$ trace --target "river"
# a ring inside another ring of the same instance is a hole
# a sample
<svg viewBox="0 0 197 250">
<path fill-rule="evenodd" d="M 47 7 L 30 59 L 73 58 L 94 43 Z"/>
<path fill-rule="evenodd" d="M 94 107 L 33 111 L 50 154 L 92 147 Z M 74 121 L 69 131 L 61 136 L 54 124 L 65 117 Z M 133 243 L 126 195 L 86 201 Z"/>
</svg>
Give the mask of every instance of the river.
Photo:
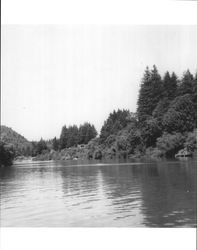
<svg viewBox="0 0 197 250">
<path fill-rule="evenodd" d="M 15 164 L 10 167 L 0 169 L 1 191 L 1 227 L 196 227 L 197 167 L 197 159 L 183 159 L 181 160 L 137 162 L 138 161 L 112 161 L 108 162 L 100 161 L 93 161 L 83 162 L 77 161 L 55 162 L 23 162 Z"/>
</svg>

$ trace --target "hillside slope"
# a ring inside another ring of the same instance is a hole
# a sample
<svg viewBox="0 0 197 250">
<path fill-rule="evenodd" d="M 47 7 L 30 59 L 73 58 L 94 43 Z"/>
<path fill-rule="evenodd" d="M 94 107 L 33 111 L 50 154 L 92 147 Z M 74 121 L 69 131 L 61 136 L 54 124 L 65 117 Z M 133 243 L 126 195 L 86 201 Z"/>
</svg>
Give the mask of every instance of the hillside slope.
<svg viewBox="0 0 197 250">
<path fill-rule="evenodd" d="M 14 151 L 15 151 L 16 155 L 28 155 L 28 154 L 30 151 L 32 146 L 30 142 L 24 137 L 18 133 L 13 130 L 13 129 L 3 125 L 1 126 L 0 127 L 0 134 L 1 142 L 3 142 L 13 147 Z"/>
</svg>

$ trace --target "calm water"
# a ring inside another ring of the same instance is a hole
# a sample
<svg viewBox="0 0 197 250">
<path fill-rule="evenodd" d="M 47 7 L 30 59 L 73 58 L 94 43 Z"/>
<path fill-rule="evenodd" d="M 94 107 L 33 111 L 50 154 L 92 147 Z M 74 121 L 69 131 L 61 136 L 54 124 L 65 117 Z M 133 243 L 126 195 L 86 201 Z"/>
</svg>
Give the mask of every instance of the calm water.
<svg viewBox="0 0 197 250">
<path fill-rule="evenodd" d="M 196 227 L 197 160 L 190 160 L 146 162 L 147 163 L 139 162 L 88 162 L 83 164 L 76 161 L 64 162 L 42 162 L 24 163 L 16 164 L 9 168 L 4 168 L 0 169 L 1 188 L 1 226 L 32 227 L 62 227 L 73 226 L 82 227 L 91 226 L 95 227 L 99 226 L 116 227 Z"/>
</svg>

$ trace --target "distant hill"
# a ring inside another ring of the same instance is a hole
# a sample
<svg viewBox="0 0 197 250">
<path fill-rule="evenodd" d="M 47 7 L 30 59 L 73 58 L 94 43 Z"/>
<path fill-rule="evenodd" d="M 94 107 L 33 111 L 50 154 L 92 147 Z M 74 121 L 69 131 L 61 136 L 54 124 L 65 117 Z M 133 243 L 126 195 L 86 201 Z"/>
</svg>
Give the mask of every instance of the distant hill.
<svg viewBox="0 0 197 250">
<path fill-rule="evenodd" d="M 30 153 L 32 146 L 31 142 L 30 142 L 24 137 L 18 133 L 16 132 L 11 128 L 7 127 L 3 125 L 1 126 L 0 127 L 0 135 L 1 141 L 13 147 L 14 151 L 15 151 L 16 155 L 27 155 Z"/>
</svg>

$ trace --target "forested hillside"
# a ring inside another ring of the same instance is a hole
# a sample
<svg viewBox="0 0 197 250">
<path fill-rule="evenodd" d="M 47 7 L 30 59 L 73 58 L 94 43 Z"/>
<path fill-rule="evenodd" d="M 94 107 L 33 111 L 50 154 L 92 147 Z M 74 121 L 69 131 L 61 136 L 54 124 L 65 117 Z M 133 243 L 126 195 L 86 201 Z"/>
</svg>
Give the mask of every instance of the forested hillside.
<svg viewBox="0 0 197 250">
<path fill-rule="evenodd" d="M 31 151 L 31 147 L 32 147 L 30 142 L 25 138 L 21 135 L 14 131 L 13 129 L 2 125 L 0 129 L 1 129 L 1 142 L 2 142 L 10 147 L 12 147 L 14 151 L 16 156 L 19 155 L 29 155 Z"/>
</svg>

